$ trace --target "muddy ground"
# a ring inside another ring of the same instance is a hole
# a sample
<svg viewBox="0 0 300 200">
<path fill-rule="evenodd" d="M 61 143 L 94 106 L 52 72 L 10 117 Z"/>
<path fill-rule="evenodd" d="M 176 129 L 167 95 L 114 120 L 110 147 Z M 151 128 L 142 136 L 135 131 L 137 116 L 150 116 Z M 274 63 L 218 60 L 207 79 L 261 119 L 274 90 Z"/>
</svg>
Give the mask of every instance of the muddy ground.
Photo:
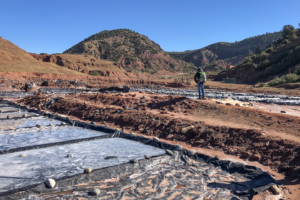
<svg viewBox="0 0 300 200">
<path fill-rule="evenodd" d="M 104 125 L 115 128 L 123 129 L 127 133 L 141 134 L 147 137 L 158 137 L 162 140 L 171 143 L 180 144 L 186 148 L 190 149 L 194 149 L 198 152 L 213 156 L 218 155 L 223 159 L 229 159 L 257 166 L 267 171 L 285 184 L 283 189 L 287 198 L 296 200 L 300 192 L 299 178 L 300 168 L 300 117 L 291 115 L 274 113 L 256 109 L 229 105 L 221 105 L 209 100 L 204 101 L 188 99 L 184 97 L 152 94 L 134 92 L 127 94 L 76 94 L 65 96 L 53 103 L 49 106 L 45 108 L 44 104 L 54 97 L 49 95 L 40 95 L 28 97 L 20 101 L 23 104 L 52 112 L 70 116 L 72 118 Z M 270 196 L 270 194 L 262 194 L 260 199 L 265 199 L 264 195 Z"/>
</svg>

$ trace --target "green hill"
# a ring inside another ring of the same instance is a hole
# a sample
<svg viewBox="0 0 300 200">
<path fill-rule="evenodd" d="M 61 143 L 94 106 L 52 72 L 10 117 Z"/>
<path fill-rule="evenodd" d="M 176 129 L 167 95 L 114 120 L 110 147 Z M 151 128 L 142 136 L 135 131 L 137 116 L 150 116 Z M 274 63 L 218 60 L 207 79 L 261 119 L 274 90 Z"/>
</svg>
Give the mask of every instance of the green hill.
<svg viewBox="0 0 300 200">
<path fill-rule="evenodd" d="M 108 60 L 113 61 L 119 64 L 124 68 L 133 70 L 144 71 L 152 73 L 159 70 L 176 71 L 189 71 L 195 69 L 194 65 L 172 57 L 166 52 L 162 50 L 160 46 L 156 43 L 152 41 L 147 37 L 135 32 L 128 29 L 118 29 L 114 30 L 108 31 L 107 30 L 100 32 L 89 37 L 80 42 L 64 52 L 68 54 L 84 54 L 91 55 L 98 59 Z"/>
<path fill-rule="evenodd" d="M 226 71 L 222 71 L 214 80 L 222 80 L 222 78 L 230 77 L 231 78 L 236 78 L 237 83 L 248 83 L 269 82 L 265 85 L 272 86 L 279 85 L 279 84 L 295 82 L 300 81 L 300 30 L 288 25 L 283 28 L 282 33 L 282 39 L 279 39 L 272 44 L 267 46 L 262 50 L 257 48 L 254 53 L 249 53 L 247 57 L 239 64 L 235 67 L 231 69 Z M 260 85 L 264 85 L 263 83 Z"/>
<path fill-rule="evenodd" d="M 281 38 L 281 32 L 275 32 L 273 33 L 268 33 L 261 35 L 253 37 L 248 38 L 238 42 L 233 43 L 221 42 L 215 43 L 203 48 L 195 50 L 182 52 L 168 52 L 172 57 L 184 60 L 184 61 L 192 63 L 198 67 L 200 66 L 204 68 L 212 68 L 209 70 L 213 70 L 212 66 L 220 67 L 224 69 L 227 64 L 235 65 L 244 59 L 248 54 L 250 50 L 255 52 L 255 49 L 258 45 L 260 48 L 265 48 L 266 46 L 271 44 L 275 41 Z M 219 65 L 217 61 L 222 61 L 223 65 Z"/>
</svg>

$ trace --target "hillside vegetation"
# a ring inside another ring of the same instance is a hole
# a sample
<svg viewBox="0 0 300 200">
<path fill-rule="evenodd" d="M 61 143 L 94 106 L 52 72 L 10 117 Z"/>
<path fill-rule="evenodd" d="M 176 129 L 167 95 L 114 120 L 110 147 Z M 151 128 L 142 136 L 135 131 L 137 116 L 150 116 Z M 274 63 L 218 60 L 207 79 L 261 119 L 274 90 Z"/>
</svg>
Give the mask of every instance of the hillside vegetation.
<svg viewBox="0 0 300 200">
<path fill-rule="evenodd" d="M 196 50 L 181 52 L 168 52 L 172 57 L 184 60 L 184 61 L 193 63 L 196 67 L 208 68 L 208 71 L 214 70 L 213 66 L 215 66 L 217 70 L 215 71 L 218 72 L 226 67 L 225 66 L 229 64 L 231 65 L 235 65 L 244 59 L 248 55 L 249 51 L 255 51 L 256 47 L 264 48 L 269 45 L 281 38 L 281 32 L 275 32 L 273 33 L 268 33 L 261 35 L 253 37 L 248 38 L 238 42 L 233 43 L 221 42 L 215 43 L 203 48 Z M 215 62 L 220 61 L 222 62 Z"/>
<path fill-rule="evenodd" d="M 283 27 L 282 32 L 282 38 L 274 41 L 272 45 L 267 45 L 264 49 L 256 48 L 255 53 L 250 52 L 246 58 L 238 65 L 234 68 L 227 71 L 223 71 L 217 76 L 215 80 L 220 80 L 227 77 L 233 78 L 237 78 L 237 83 L 248 83 L 269 82 L 266 84 L 262 83 L 259 85 L 263 86 L 266 85 L 271 86 L 275 86 L 280 84 L 300 81 L 300 29 L 295 29 L 292 25 L 288 25 Z"/>
<path fill-rule="evenodd" d="M 91 55 L 97 59 L 109 60 L 120 64 L 123 68 L 128 69 L 140 71 L 153 73 L 159 70 L 176 71 L 189 71 L 195 69 L 195 65 L 187 63 L 181 60 L 170 57 L 169 54 L 162 50 L 160 46 L 145 36 L 135 32 L 128 29 L 116 29 L 118 30 L 104 31 L 100 32 L 91 36 L 87 38 L 65 51 L 64 53 L 69 54 L 82 54 Z"/>
<path fill-rule="evenodd" d="M 79 73 L 81 72 L 71 70 L 67 68 L 64 68 L 53 63 L 45 63 L 41 61 L 39 61 L 35 59 L 28 53 L 22 49 L 7 40 L 0 38 L 0 71 L 5 72 L 36 72 L 45 73 L 64 74 L 83 75 L 85 74 Z"/>
</svg>

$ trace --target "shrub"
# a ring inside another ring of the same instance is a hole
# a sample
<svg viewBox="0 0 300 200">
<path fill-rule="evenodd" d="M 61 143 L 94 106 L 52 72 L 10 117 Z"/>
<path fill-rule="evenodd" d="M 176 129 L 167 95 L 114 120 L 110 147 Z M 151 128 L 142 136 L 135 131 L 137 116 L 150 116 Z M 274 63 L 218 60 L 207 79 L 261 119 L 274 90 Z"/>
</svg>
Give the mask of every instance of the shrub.
<svg viewBox="0 0 300 200">
<path fill-rule="evenodd" d="M 285 79 L 286 83 L 290 83 L 295 82 L 299 80 L 299 76 L 297 74 L 292 73 L 288 74 L 282 77 Z"/>
<path fill-rule="evenodd" d="M 268 48 L 266 48 L 265 52 L 267 53 L 271 53 L 274 49 L 274 47 L 272 46 Z"/>
<path fill-rule="evenodd" d="M 300 65 L 296 67 L 295 73 L 298 75 L 300 75 Z"/>
<path fill-rule="evenodd" d="M 101 74 L 97 71 L 93 71 L 89 73 L 91 74 L 90 75 L 96 76 L 100 76 Z"/>
<path fill-rule="evenodd" d="M 268 86 L 274 86 L 279 85 L 285 83 L 285 80 L 281 78 L 277 77 L 275 78 L 268 83 Z"/>
<path fill-rule="evenodd" d="M 292 73 L 285 75 L 280 78 L 277 77 L 272 80 L 267 84 L 270 86 L 274 86 L 286 83 L 292 83 L 300 80 L 300 76 L 296 74 Z"/>
<path fill-rule="evenodd" d="M 287 39 L 284 39 L 282 42 L 282 44 L 287 44 L 291 42 Z"/>
<path fill-rule="evenodd" d="M 257 83 L 258 87 L 264 87 L 266 84 L 262 82 L 259 82 Z"/>
</svg>

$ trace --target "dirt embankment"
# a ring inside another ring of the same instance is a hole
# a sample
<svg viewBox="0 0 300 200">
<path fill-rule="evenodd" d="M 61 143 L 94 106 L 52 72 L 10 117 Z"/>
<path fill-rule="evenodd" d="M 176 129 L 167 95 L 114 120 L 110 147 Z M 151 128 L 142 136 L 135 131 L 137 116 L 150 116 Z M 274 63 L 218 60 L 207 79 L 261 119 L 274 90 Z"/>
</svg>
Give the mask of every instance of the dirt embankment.
<svg viewBox="0 0 300 200">
<path fill-rule="evenodd" d="M 142 85 L 167 87 L 182 88 L 186 85 L 179 83 L 169 82 L 157 81 L 146 78 L 147 79 L 137 78 L 127 78 L 121 77 L 123 78 L 100 76 L 92 76 L 88 75 L 84 76 L 72 75 L 68 75 L 44 73 L 30 73 L 22 72 L 18 73 L 12 72 L 0 72 L 0 84 L 7 86 L 0 89 L 9 91 L 13 88 L 17 89 L 21 89 L 26 82 L 34 82 L 37 86 L 41 86 L 45 82 L 49 82 L 44 86 L 59 87 L 63 87 L 74 88 L 74 85 L 70 83 L 76 79 L 80 80 L 79 81 L 79 85 L 77 86 L 84 87 L 100 88 L 104 87 L 120 85 Z"/>
<path fill-rule="evenodd" d="M 291 174 L 296 174 L 299 172 L 300 158 L 300 147 L 299 142 L 294 141 L 270 134 L 258 129 L 263 125 L 269 132 L 275 129 L 281 129 L 298 137 L 300 118 L 268 113 L 244 108 L 221 105 L 217 105 L 208 101 L 199 102 L 181 97 L 148 95 L 139 93 L 131 94 L 123 95 L 123 94 L 115 96 L 101 94 L 95 95 L 72 95 L 60 100 L 53 104 L 47 109 L 50 111 L 77 117 L 83 120 L 93 121 L 104 124 L 108 124 L 148 136 L 156 136 L 163 139 L 171 141 L 180 141 L 192 147 L 199 147 L 221 152 L 230 155 L 234 155 L 246 160 L 257 161 L 265 166 L 269 166 L 274 170 Z M 31 106 L 42 108 L 42 104 L 46 102 L 50 98 L 42 96 L 26 97 L 22 102 Z M 219 125 L 212 123 L 205 118 L 198 117 L 199 112 L 204 116 L 208 117 L 212 116 L 216 118 L 215 122 L 220 121 Z M 254 124 L 252 129 L 235 126 L 241 124 L 245 125 Z M 135 107 L 137 110 L 130 109 Z M 235 120 L 236 124 L 231 123 Z"/>
</svg>

